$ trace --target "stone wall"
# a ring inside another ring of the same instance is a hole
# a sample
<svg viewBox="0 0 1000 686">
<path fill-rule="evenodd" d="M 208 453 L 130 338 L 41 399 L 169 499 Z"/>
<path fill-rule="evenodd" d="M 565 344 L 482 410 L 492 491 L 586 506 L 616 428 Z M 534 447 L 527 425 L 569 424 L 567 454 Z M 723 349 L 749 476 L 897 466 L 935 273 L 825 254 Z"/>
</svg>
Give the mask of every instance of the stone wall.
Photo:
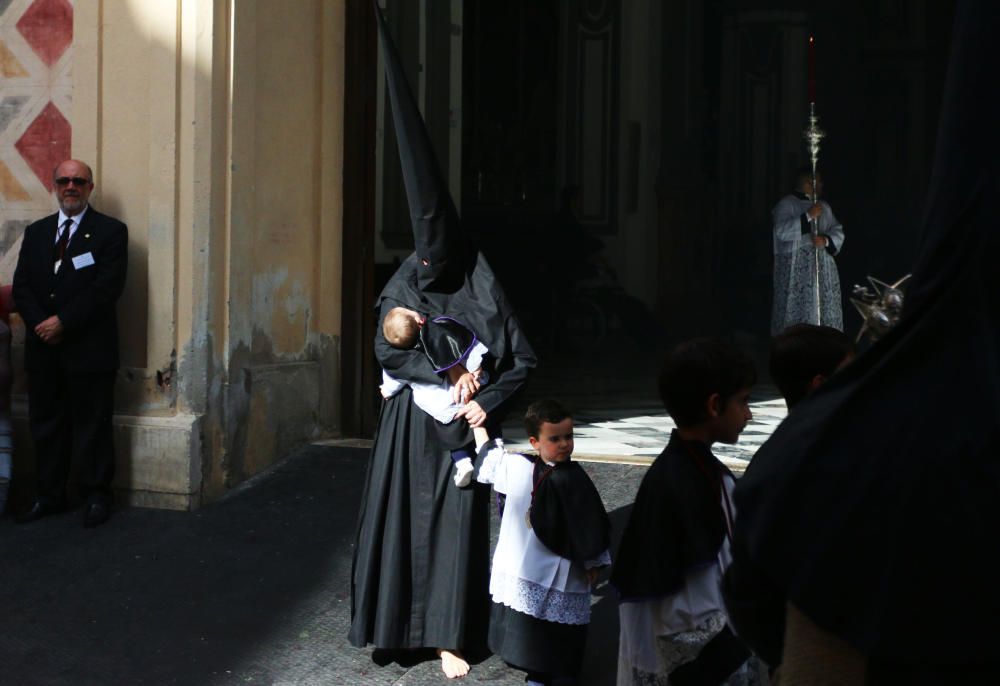
<svg viewBox="0 0 1000 686">
<path fill-rule="evenodd" d="M 297 443 L 338 432 L 342 178 L 343 2 L 318 0 L 234 2 L 221 0 L 93 0 L 71 4 L 65 0 L 0 0 L 0 66 L 5 76 L 0 97 L 0 214 L 1 279 L 9 280 L 24 222 L 51 212 L 54 205 L 39 169 L 71 154 L 91 164 L 95 173 L 94 206 L 127 222 L 130 234 L 128 283 L 119 305 L 122 357 L 116 399 L 117 487 L 129 502 L 186 509 L 217 496 L 287 454 Z M 30 441 L 24 435 L 25 404 L 15 390 L 20 429 L 16 460 L 21 484 L 31 479 Z"/>
</svg>

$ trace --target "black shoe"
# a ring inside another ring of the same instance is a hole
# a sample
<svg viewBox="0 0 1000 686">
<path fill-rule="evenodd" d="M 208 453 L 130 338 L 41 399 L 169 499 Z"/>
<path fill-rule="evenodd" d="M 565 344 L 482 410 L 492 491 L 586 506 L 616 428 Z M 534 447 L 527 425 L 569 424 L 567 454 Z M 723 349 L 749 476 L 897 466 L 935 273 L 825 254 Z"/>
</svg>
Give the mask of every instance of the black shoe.
<svg viewBox="0 0 1000 686">
<path fill-rule="evenodd" d="M 83 527 L 90 528 L 96 527 L 104 523 L 109 519 L 111 512 L 110 504 L 104 500 L 92 500 L 84 505 L 83 512 Z"/>
<path fill-rule="evenodd" d="M 53 504 L 48 501 L 40 500 L 36 500 L 30 509 L 15 517 L 15 522 L 19 524 L 34 522 L 46 516 L 58 513 L 65 510 L 65 505 L 61 503 Z"/>
</svg>

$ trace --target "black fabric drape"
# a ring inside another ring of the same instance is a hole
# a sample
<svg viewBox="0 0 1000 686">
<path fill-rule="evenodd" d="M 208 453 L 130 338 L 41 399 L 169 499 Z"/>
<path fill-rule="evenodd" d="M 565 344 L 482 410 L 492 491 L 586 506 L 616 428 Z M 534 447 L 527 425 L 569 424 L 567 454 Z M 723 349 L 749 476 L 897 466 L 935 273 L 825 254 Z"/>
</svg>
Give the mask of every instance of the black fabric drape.
<svg viewBox="0 0 1000 686">
<path fill-rule="evenodd" d="M 384 403 L 364 487 L 352 573 L 352 623 L 348 639 L 358 648 L 370 643 L 380 648 L 448 647 L 474 651 L 485 649 L 490 602 L 488 595 L 489 556 L 488 487 L 479 484 L 459 489 L 451 482 L 451 461 L 447 450 L 437 447 L 432 418 L 413 404 L 409 387 Z"/>
<path fill-rule="evenodd" d="M 1000 591 L 992 567 L 982 561 L 1000 525 L 996 504 L 1000 499 L 1000 272 L 996 265 L 1000 241 L 995 206 L 1000 194 L 997 93 L 993 42 L 1000 33 L 1000 6 L 990 2 L 963 2 L 958 6 L 934 168 L 921 245 L 902 320 L 895 329 L 799 405 L 758 452 L 737 487 L 736 548 L 744 550 L 752 570 L 742 578 L 754 578 L 796 606 L 820 626 L 847 640 L 875 663 L 938 665 L 995 661 L 995 608 L 1000 606 Z M 754 583 L 743 586 L 742 594 L 754 594 Z M 729 574 L 741 573 L 739 556 Z"/>
</svg>

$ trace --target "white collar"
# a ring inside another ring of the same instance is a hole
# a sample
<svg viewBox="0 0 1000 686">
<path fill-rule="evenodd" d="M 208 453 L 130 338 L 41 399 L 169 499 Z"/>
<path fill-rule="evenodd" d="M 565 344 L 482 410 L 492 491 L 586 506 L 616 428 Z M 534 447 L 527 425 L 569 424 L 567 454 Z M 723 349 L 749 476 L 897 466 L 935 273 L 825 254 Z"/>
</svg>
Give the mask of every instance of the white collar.
<svg viewBox="0 0 1000 686">
<path fill-rule="evenodd" d="M 71 217 L 65 214 L 62 209 L 59 209 L 57 226 L 62 227 L 69 218 L 73 221 L 71 228 L 72 231 L 80 224 L 89 207 L 88 203 L 80 213 Z"/>
</svg>

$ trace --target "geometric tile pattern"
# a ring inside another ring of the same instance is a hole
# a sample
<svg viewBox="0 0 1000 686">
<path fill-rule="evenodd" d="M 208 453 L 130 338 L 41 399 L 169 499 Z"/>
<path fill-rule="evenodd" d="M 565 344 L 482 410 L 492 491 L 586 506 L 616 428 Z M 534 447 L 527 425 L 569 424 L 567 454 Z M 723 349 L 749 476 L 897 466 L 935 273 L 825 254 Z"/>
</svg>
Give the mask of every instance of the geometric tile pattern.
<svg viewBox="0 0 1000 686">
<path fill-rule="evenodd" d="M 16 27 L 34 51 L 49 68 L 63 55 L 72 42 L 73 23 L 72 19 L 73 9 L 67 0 L 35 0 L 17 21 Z"/>
<path fill-rule="evenodd" d="M 70 124 L 54 104 L 49 102 L 34 119 L 19 139 L 15 143 L 15 147 L 34 172 L 39 180 L 49 191 L 53 191 L 52 170 L 61 162 L 70 156 Z"/>
<path fill-rule="evenodd" d="M 633 413 L 616 409 L 613 419 L 577 415 L 574 427 L 574 453 L 584 459 L 589 456 L 641 463 L 651 461 L 663 450 L 675 425 L 672 419 L 664 413 L 651 414 L 641 409 Z M 763 387 L 755 390 L 755 398 L 751 402 L 752 417 L 736 445 L 715 444 L 712 449 L 714 454 L 728 464 L 737 468 L 743 467 L 787 415 L 786 402 L 769 389 Z M 503 424 L 507 448 L 518 452 L 531 450 L 523 428 L 517 421 Z"/>
<path fill-rule="evenodd" d="M 10 283 L 20 244 L 20 235 L 26 223 L 51 213 L 56 208 L 50 187 L 53 166 L 71 154 L 72 129 L 69 119 L 72 110 L 73 4 L 70 0 L 0 0 L 0 284 Z"/>
</svg>

